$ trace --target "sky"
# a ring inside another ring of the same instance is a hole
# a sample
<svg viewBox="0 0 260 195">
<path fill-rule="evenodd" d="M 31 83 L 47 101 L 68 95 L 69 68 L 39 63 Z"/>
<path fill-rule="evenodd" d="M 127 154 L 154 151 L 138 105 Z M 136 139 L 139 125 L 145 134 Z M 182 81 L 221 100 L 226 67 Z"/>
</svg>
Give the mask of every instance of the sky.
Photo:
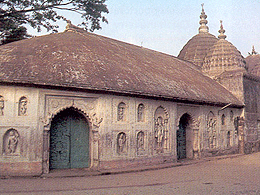
<svg viewBox="0 0 260 195">
<path fill-rule="evenodd" d="M 222 20 L 224 29 L 227 36 L 226 40 L 230 41 L 242 54 L 245 58 L 252 50 L 252 46 L 255 46 L 256 51 L 260 53 L 260 0 L 205 0 L 203 1 L 193 0 L 107 0 L 106 3 L 110 13 L 105 15 L 108 20 L 108 24 L 102 23 L 102 30 L 95 31 L 94 33 L 136 45 L 172 55 L 177 56 L 182 48 L 187 42 L 190 39 L 198 33 L 201 10 L 201 4 L 204 3 L 204 9 L 207 16 L 209 31 L 212 35 L 219 36 L 218 31 L 220 27 L 220 20 Z M 81 23 L 81 19 L 79 15 L 68 12 L 64 12 L 65 17 L 71 20 L 74 25 Z M 64 31 L 66 24 L 63 22 L 59 23 L 60 27 L 59 31 Z M 37 35 L 35 32 L 29 31 L 32 34 Z"/>
</svg>

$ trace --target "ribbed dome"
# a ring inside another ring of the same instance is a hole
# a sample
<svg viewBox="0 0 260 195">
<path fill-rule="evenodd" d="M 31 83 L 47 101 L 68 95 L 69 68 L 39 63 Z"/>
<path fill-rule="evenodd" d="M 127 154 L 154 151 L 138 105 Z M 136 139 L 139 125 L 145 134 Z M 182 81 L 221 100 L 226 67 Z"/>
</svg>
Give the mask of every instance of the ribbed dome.
<svg viewBox="0 0 260 195">
<path fill-rule="evenodd" d="M 246 66 L 245 59 L 233 44 L 223 39 L 219 39 L 212 47 L 205 58 L 202 69 L 204 73 L 208 74 L 210 76 L 215 76 L 220 74 L 225 71 L 234 70 L 239 70 L 237 69 L 245 70 Z"/>
<path fill-rule="evenodd" d="M 257 76 L 260 76 L 260 54 L 254 54 L 256 55 L 251 55 L 245 58 L 248 69 L 248 72 Z"/>
<path fill-rule="evenodd" d="M 220 21 L 221 23 L 219 32 L 220 34 L 218 37 L 219 39 L 210 49 L 206 57 L 205 57 L 202 69 L 204 73 L 208 74 L 208 75 L 213 77 L 219 75 L 225 71 L 238 70 L 240 70 L 245 71 L 246 65 L 244 57 L 241 54 L 233 44 L 225 40 L 226 36 L 225 33 L 224 35 L 225 31 L 223 28 L 222 21 Z"/>
<path fill-rule="evenodd" d="M 213 35 L 209 33 L 205 32 L 206 33 L 200 33 L 191 38 L 179 53 L 178 58 L 191 62 L 200 67 L 202 67 L 204 59 L 207 54 L 207 53 L 212 46 L 216 43 L 218 39 Z"/>
</svg>

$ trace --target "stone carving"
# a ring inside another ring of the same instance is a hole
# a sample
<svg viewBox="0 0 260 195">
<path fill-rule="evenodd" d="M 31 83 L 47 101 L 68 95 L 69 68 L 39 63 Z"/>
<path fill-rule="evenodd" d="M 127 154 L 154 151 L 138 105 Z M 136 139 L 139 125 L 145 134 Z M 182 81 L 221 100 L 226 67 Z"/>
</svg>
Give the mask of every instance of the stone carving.
<svg viewBox="0 0 260 195">
<path fill-rule="evenodd" d="M 126 134 L 122 132 L 118 134 L 117 139 L 117 150 L 118 154 L 121 154 L 126 153 Z"/>
<path fill-rule="evenodd" d="M 194 128 L 199 128 L 200 126 L 201 120 L 201 116 L 200 116 L 196 119 L 194 119 L 193 124 Z"/>
<path fill-rule="evenodd" d="M 18 115 L 21 116 L 26 116 L 27 114 L 27 109 L 28 101 L 26 97 L 21 97 L 19 101 Z"/>
<path fill-rule="evenodd" d="M 145 147 L 144 149 L 144 133 L 145 132 L 141 131 L 139 133 L 138 131 L 137 138 L 137 148 L 138 154 L 140 151 L 144 151 Z"/>
<path fill-rule="evenodd" d="M 17 131 L 13 129 L 12 129 L 10 130 L 9 130 L 5 133 L 3 142 L 4 144 L 4 153 L 8 155 L 11 155 L 16 153 L 17 151 L 17 147 L 19 139 L 19 135 Z"/>
<path fill-rule="evenodd" d="M 208 140 L 208 147 L 211 149 L 215 149 L 216 147 L 216 122 L 217 122 L 213 113 L 211 111 L 208 116 L 207 126 Z"/>
<path fill-rule="evenodd" d="M 52 98 L 48 97 L 47 102 L 48 113 L 56 113 L 62 110 L 63 109 L 68 108 L 72 106 L 73 106 L 73 100 L 69 99 L 56 98 Z"/>
<path fill-rule="evenodd" d="M 92 116 L 91 118 L 90 116 L 90 121 L 93 126 L 99 128 L 101 123 L 103 120 L 103 118 L 99 118 L 95 115 L 97 114 L 95 112 Z"/>
<path fill-rule="evenodd" d="M 165 151 L 163 150 L 168 150 L 169 148 L 169 140 L 168 121 L 168 113 L 165 108 L 159 107 L 158 107 L 155 113 L 154 133 L 155 143 L 155 148 L 158 153 L 161 153 Z"/>
<path fill-rule="evenodd" d="M 0 96 L 0 116 L 3 116 L 4 114 L 4 100 L 3 96 Z"/>
<path fill-rule="evenodd" d="M 162 148 L 162 144 L 164 136 L 163 121 L 164 120 L 160 117 L 158 117 L 155 121 L 155 138 L 156 140 L 157 148 Z"/>
<path fill-rule="evenodd" d="M 137 112 L 138 118 L 138 122 L 143 122 L 144 120 L 144 110 L 145 108 L 143 104 L 139 104 L 138 107 L 138 111 L 137 109 L 138 114 Z"/>
<path fill-rule="evenodd" d="M 120 121 L 125 121 L 125 116 L 126 104 L 122 102 L 118 105 L 118 107 L 117 120 Z"/>
</svg>

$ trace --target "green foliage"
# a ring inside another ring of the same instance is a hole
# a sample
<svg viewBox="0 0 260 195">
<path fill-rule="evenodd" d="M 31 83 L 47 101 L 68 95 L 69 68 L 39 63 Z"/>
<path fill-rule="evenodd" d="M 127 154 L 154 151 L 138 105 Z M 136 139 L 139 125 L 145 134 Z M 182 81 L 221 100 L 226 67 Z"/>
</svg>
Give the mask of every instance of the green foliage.
<svg viewBox="0 0 260 195">
<path fill-rule="evenodd" d="M 81 15 L 82 21 L 81 25 L 87 30 L 93 31 L 101 29 L 100 22 L 106 22 L 107 24 L 107 19 L 101 14 L 109 12 L 105 3 L 106 0 L 0 0 L 0 39 L 2 44 L 17 40 L 23 39 L 28 37 L 27 30 L 23 25 L 28 24 L 39 32 L 44 28 L 48 31 L 57 32 L 58 27 L 55 22 L 62 19 L 67 20 L 64 16 L 58 14 L 57 11 L 60 10 L 75 12 Z"/>
</svg>

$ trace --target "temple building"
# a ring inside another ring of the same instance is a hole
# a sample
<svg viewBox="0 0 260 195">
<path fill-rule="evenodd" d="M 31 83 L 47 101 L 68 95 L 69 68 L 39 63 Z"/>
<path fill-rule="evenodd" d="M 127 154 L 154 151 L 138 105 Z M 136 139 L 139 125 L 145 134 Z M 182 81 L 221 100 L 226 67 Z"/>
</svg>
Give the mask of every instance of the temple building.
<svg viewBox="0 0 260 195">
<path fill-rule="evenodd" d="M 248 153 L 259 150 L 260 107 L 259 102 L 259 77 L 255 74 L 258 64 L 253 61 L 249 67 L 240 52 L 228 41 L 222 24 L 218 38 L 208 32 L 206 12 L 202 9 L 199 31 L 182 49 L 178 57 L 165 54 L 88 32 L 69 23 L 64 32 L 47 35 L 19 41 L 0 46 L 0 85 L 0 175 L 40 175 L 55 169 L 85 168 L 90 170 L 105 169 L 172 162 L 187 158 L 194 159 L 210 156 L 235 153 Z"/>
</svg>

